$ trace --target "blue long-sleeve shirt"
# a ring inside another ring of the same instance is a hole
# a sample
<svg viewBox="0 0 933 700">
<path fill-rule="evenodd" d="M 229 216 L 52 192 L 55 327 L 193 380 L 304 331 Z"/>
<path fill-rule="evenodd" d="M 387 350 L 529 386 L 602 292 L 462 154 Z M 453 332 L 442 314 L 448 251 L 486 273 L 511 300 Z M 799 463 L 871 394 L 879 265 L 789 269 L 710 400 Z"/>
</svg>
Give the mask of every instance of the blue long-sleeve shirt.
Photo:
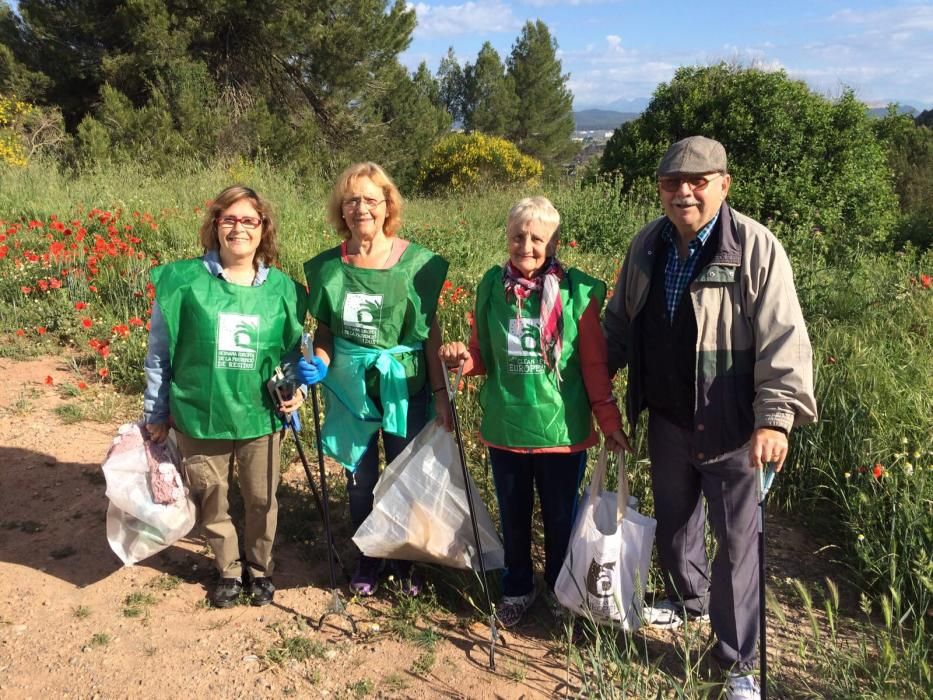
<svg viewBox="0 0 933 700">
<path fill-rule="evenodd" d="M 169 345 L 168 329 L 158 303 L 154 302 L 151 317 L 147 354 L 144 364 L 146 387 L 144 394 L 144 419 L 147 424 L 166 423 L 169 417 L 169 391 L 172 373 Z M 202 258 L 205 268 L 214 276 L 224 279 L 223 268 L 218 252 L 213 250 L 207 252 Z M 252 286 L 259 286 L 265 282 L 269 273 L 269 267 L 260 261 Z M 290 364 L 296 361 L 301 351 L 296 347 L 285 356 L 283 364 Z"/>
</svg>

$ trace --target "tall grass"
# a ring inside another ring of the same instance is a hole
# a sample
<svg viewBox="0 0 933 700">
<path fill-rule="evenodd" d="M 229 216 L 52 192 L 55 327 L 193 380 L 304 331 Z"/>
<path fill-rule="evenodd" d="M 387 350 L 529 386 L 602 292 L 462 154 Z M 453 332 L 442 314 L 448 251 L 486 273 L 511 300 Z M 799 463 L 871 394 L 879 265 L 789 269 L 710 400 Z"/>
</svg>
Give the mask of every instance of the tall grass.
<svg viewBox="0 0 933 700">
<path fill-rule="evenodd" d="M 792 433 L 792 454 L 771 498 L 787 509 L 805 515 L 827 532 L 834 546 L 824 551 L 848 567 L 846 579 L 865 589 L 876 613 L 887 605 L 911 632 L 904 644 L 890 636 L 893 653 L 871 649 L 845 652 L 861 678 L 879 658 L 886 664 L 886 678 L 901 672 L 920 681 L 926 676 L 916 650 L 933 593 L 933 291 L 926 286 L 933 271 L 933 254 L 914 252 L 867 257 L 850 250 L 829 251 L 811 231 L 781 231 L 789 242 L 800 297 L 814 347 L 819 423 Z M 340 241 L 326 223 L 325 208 L 329 185 L 250 164 L 237 163 L 193 172 L 155 173 L 132 167 L 75 176 L 38 163 L 21 170 L 0 170 L 0 220 L 22 228 L 1 245 L 11 246 L 0 264 L 0 351 L 7 355 L 54 350 L 58 342 L 71 343 L 120 387 L 138 392 L 146 335 L 135 327 L 128 336 L 109 329 L 125 323 L 130 314 L 145 315 L 145 262 L 117 259 L 103 271 L 96 296 L 78 281 L 48 293 L 24 295 L 19 289 L 57 271 L 51 265 L 17 263 L 23 251 L 12 242 L 38 250 L 49 247 L 45 228 L 31 232 L 25 222 L 84 219 L 93 207 L 115 212 L 150 214 L 158 226 L 154 232 L 139 228 L 140 249 L 163 262 L 198 254 L 197 233 L 205 201 L 232 182 L 248 183 L 272 201 L 279 216 L 283 269 L 302 281 L 301 262 Z M 485 270 L 505 259 L 504 227 L 509 206 L 528 192 L 504 188 L 452 198 L 410 198 L 405 209 L 403 235 L 443 254 L 450 262 L 450 289 L 445 291 L 439 315 L 447 340 L 467 340 L 475 287 Z M 630 239 L 641 225 L 660 212 L 647 192 L 621 198 L 608 182 L 549 186 L 544 189 L 563 213 L 562 261 L 612 283 Z M 715 696 L 690 647 L 678 655 L 679 677 L 631 670 L 651 660 L 644 641 L 609 639 L 603 631 L 592 630 L 590 641 L 567 652 L 591 697 L 611 697 L 618 688 L 632 688 L 633 695 Z M 476 435 L 481 415 L 475 392 L 482 380 L 468 379 L 459 403 L 468 456 L 486 501 L 494 504 L 484 451 Z M 630 477 L 633 490 L 649 513 L 651 504 L 644 436 L 640 434 Z M 83 327 L 75 302 L 93 302 L 93 332 L 106 334 L 111 356 L 103 358 L 86 344 L 97 337 Z M 805 651 L 809 654 L 834 637 L 818 633 Z M 625 378 L 618 378 L 617 395 L 622 395 Z M 881 629 L 892 630 L 884 613 Z M 835 658 L 821 647 L 822 659 Z"/>
</svg>

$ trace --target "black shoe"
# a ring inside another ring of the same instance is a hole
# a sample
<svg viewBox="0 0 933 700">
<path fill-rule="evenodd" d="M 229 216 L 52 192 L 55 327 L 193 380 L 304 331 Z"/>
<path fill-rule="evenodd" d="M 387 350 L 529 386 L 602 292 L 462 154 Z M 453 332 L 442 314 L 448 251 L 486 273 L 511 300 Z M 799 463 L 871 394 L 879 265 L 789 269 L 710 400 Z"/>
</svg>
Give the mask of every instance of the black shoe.
<svg viewBox="0 0 933 700">
<path fill-rule="evenodd" d="M 215 607 L 222 608 L 226 608 L 235 604 L 239 598 L 243 590 L 241 581 L 237 578 L 221 578 L 214 590 L 213 595 L 212 603 Z"/>
<path fill-rule="evenodd" d="M 270 604 L 274 599 L 275 588 L 270 578 L 266 577 L 256 577 L 251 580 L 249 587 L 249 594 L 252 606 L 262 606 Z"/>
</svg>

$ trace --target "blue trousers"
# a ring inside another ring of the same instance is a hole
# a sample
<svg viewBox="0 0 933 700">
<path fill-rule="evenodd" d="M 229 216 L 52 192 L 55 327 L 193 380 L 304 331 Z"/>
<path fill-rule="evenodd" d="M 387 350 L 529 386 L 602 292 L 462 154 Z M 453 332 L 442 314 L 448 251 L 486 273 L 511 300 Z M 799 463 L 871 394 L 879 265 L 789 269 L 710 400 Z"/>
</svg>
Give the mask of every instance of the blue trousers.
<svg viewBox="0 0 933 700">
<path fill-rule="evenodd" d="M 355 531 L 372 511 L 373 505 L 373 491 L 380 475 L 379 464 L 378 438 L 381 433 L 387 463 L 395 459 L 425 426 L 428 419 L 429 394 L 426 386 L 409 400 L 406 437 L 402 437 L 381 431 L 373 436 L 367 449 L 354 472 L 346 471 L 350 517 Z"/>
<path fill-rule="evenodd" d="M 577 506 L 579 488 L 586 464 L 586 452 L 564 453 L 519 453 L 493 448 L 489 450 L 501 521 L 506 566 L 502 579 L 503 596 L 521 596 L 530 593 L 534 587 L 534 570 L 531 555 L 534 492 L 536 486 L 541 506 L 544 533 L 545 555 L 544 577 L 549 589 L 553 589 L 565 557 Z"/>
</svg>

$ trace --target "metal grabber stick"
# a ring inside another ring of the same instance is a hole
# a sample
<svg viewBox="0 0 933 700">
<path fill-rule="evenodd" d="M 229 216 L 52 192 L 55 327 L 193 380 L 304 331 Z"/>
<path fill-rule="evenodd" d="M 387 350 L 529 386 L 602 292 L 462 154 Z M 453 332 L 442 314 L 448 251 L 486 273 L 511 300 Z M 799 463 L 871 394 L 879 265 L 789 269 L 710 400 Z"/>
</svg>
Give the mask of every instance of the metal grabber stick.
<svg viewBox="0 0 933 700">
<path fill-rule="evenodd" d="M 321 629 L 326 618 L 333 615 L 344 617 L 350 622 L 352 633 L 356 634 L 357 630 L 355 621 L 346 608 L 340 596 L 336 578 L 335 561 L 340 562 L 333 539 L 331 521 L 329 515 L 329 493 L 326 475 L 321 431 L 317 385 L 310 385 L 315 433 L 315 440 L 318 458 L 322 497 L 322 511 L 326 537 L 330 554 L 328 558 L 331 593 L 331 601 L 329 607 L 318 620 L 318 628 Z M 313 357 L 313 341 L 309 334 L 303 334 L 301 346 L 302 353 L 306 361 L 310 362 Z M 311 479 L 310 470 L 308 470 L 309 481 Z"/>
<path fill-rule="evenodd" d="M 464 482 L 472 528 L 477 551 L 483 588 L 487 604 L 488 618 L 490 630 L 489 668 L 495 671 L 495 649 L 498 636 L 495 614 L 490 595 L 480 534 L 474 508 L 471 481 L 468 474 L 460 424 L 456 404 L 456 392 L 463 374 L 463 362 L 461 362 L 452 388 L 450 381 L 449 374 L 446 368 L 443 374 L 447 393 L 449 398 L 454 430 Z"/>
<path fill-rule="evenodd" d="M 760 688 L 762 700 L 767 700 L 768 695 L 767 686 L 767 643 L 766 620 L 766 589 L 765 566 L 765 501 L 776 474 L 774 462 L 766 462 L 761 470 L 757 470 L 757 493 L 759 505 L 758 522 L 759 585 L 759 603 L 760 627 L 759 650 L 760 672 Z"/>
</svg>

